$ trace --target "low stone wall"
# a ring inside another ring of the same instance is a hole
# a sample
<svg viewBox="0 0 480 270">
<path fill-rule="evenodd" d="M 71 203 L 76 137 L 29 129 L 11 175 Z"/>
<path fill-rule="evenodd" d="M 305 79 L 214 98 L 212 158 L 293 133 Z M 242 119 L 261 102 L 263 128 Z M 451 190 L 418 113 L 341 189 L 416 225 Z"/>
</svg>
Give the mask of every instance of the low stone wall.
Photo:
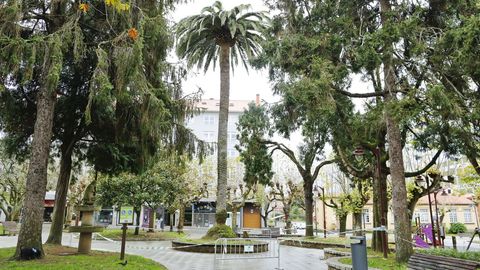
<svg viewBox="0 0 480 270">
<path fill-rule="evenodd" d="M 177 250 L 181 251 L 201 253 L 215 253 L 215 244 L 201 244 L 185 242 L 177 241 L 172 241 L 172 247 Z M 253 245 L 254 248 L 253 253 L 259 253 L 268 251 L 268 243 L 259 241 L 255 243 L 249 244 L 233 244 L 227 246 L 227 253 L 238 253 L 243 250 L 245 245 Z M 217 248 L 217 253 L 222 253 L 220 244 Z"/>
<path fill-rule="evenodd" d="M 280 239 L 281 241 L 281 245 L 293 246 L 297 247 L 308 248 L 318 249 L 333 248 L 345 248 L 345 244 L 326 243 L 322 243 L 305 240 L 287 239 Z"/>
<path fill-rule="evenodd" d="M 343 258 L 348 258 L 351 256 L 346 256 L 342 257 L 332 257 L 326 260 L 326 263 L 328 267 L 328 270 L 353 270 L 353 266 L 351 265 L 341 263 L 339 260 Z M 374 268 L 370 268 L 370 267 L 367 269 L 372 270 L 379 270 L 381 269 Z"/>
<path fill-rule="evenodd" d="M 346 257 L 351 256 L 351 253 L 346 251 L 340 251 L 330 248 L 325 248 L 324 251 L 324 258 L 327 259 L 334 257 Z"/>
</svg>

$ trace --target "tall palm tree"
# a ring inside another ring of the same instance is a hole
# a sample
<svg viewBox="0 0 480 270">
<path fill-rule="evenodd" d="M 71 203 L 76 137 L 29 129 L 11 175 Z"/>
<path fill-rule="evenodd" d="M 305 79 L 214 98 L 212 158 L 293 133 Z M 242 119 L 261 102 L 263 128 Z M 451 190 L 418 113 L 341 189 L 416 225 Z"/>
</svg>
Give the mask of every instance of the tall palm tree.
<svg viewBox="0 0 480 270">
<path fill-rule="evenodd" d="M 240 60 L 247 70 L 248 68 L 248 60 L 260 53 L 261 49 L 260 43 L 263 39 L 262 33 L 266 30 L 268 19 L 263 12 L 247 12 L 251 5 L 240 5 L 228 11 L 223 9 L 221 2 L 217 1 L 211 6 L 203 8 L 200 14 L 184 18 L 178 24 L 176 29 L 177 39 L 177 53 L 180 58 L 186 59 L 189 67 L 196 66 L 207 71 L 212 63 L 214 70 L 219 57 L 220 75 L 220 104 L 218 130 L 217 159 L 217 195 L 216 218 L 217 224 L 225 224 L 227 214 L 226 210 L 227 190 L 227 134 L 230 86 L 230 66 L 234 67 Z"/>
</svg>

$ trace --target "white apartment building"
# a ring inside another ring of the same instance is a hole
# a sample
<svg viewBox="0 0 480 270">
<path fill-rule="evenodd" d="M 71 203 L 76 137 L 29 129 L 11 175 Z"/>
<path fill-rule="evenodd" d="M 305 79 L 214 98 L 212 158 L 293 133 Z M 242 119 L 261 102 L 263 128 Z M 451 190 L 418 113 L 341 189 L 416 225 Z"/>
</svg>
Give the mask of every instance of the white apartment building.
<svg viewBox="0 0 480 270">
<path fill-rule="evenodd" d="M 210 99 L 206 99 L 199 101 L 196 107 L 200 109 L 200 113 L 188 120 L 187 127 L 191 129 L 198 138 L 207 142 L 217 142 L 219 113 L 219 109 L 220 101 L 212 98 Z M 237 124 L 240 116 L 248 106 L 249 103 L 254 102 L 254 100 L 230 100 L 229 108 L 228 129 L 227 133 L 228 135 L 228 150 L 227 148 L 228 157 L 237 157 L 239 154 L 235 147 L 237 143 Z M 259 95 L 257 95 L 256 100 L 257 104 L 259 101 Z"/>
</svg>

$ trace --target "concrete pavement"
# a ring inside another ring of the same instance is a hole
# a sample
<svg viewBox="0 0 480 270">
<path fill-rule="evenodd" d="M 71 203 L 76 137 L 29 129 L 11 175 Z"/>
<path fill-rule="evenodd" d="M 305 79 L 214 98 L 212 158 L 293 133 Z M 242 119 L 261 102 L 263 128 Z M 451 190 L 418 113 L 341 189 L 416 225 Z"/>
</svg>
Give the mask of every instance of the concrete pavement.
<svg viewBox="0 0 480 270">
<path fill-rule="evenodd" d="M 179 251 L 171 249 L 171 241 L 133 241 L 127 243 L 126 253 L 137 255 L 152 259 L 164 265 L 170 270 L 209 270 L 213 269 L 214 261 L 214 255 Z M 280 246 L 281 266 L 284 270 L 325 270 L 328 268 L 323 260 L 323 250 L 301 248 L 285 246 Z M 225 270 L 229 269 L 242 270 L 274 270 L 277 266 L 277 259 L 265 259 L 245 260 L 241 260 L 223 261 L 217 265 L 217 270 Z M 102 240 L 92 240 L 92 249 L 99 250 L 120 252 L 120 242 L 113 242 Z M 0 247 L 12 247 L 16 245 L 17 240 L 17 236 L 0 236 Z M 78 243 L 78 239 L 69 233 L 64 233 L 62 244 L 70 246 L 77 247 Z M 201 230 L 192 229 L 189 233 L 196 237 L 203 235 Z M 47 238 L 49 228 L 47 224 L 44 228 L 42 236 L 44 240 Z"/>
</svg>

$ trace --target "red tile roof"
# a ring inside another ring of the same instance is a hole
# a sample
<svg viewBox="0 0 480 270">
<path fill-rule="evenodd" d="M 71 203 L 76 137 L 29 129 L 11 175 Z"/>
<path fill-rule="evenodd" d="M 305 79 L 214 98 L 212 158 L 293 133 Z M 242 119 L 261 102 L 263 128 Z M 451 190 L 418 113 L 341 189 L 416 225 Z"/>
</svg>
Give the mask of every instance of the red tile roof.
<svg viewBox="0 0 480 270">
<path fill-rule="evenodd" d="M 438 193 L 436 197 L 437 201 L 438 204 L 443 205 L 472 205 L 473 201 L 466 196 L 443 195 L 440 193 Z M 428 205 L 428 196 L 423 196 L 425 197 L 420 198 L 418 202 L 417 201 L 417 205 Z M 431 200 L 433 204 L 435 200 L 434 198 L 434 194 L 431 194 Z"/>
</svg>

